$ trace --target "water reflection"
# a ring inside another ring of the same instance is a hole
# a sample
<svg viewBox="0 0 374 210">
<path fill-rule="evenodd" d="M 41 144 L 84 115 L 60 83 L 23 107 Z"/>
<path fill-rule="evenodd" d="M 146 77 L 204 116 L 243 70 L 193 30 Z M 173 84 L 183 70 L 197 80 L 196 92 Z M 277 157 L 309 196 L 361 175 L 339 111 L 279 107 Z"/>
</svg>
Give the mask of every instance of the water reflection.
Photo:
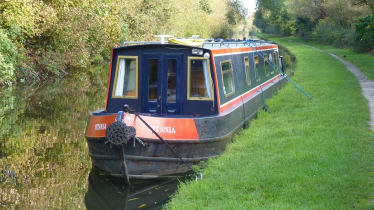
<svg viewBox="0 0 374 210">
<path fill-rule="evenodd" d="M 83 199 L 88 187 L 87 177 L 91 169 L 91 161 L 87 154 L 88 149 L 84 138 L 87 116 L 90 110 L 99 109 L 105 105 L 105 100 L 107 81 L 107 66 L 92 69 L 92 73 L 76 73 L 62 79 L 28 85 L 7 87 L 0 90 L 0 197 L 1 209 L 85 209 Z"/>
<path fill-rule="evenodd" d="M 174 193 L 180 181 L 176 179 L 158 180 L 145 180 L 131 181 L 131 186 L 126 186 L 123 181 L 115 178 L 103 176 L 93 169 L 90 173 L 88 190 L 85 196 L 85 205 L 88 210 L 111 210 L 152 209 L 161 209 L 163 205 L 169 200 L 169 196 Z"/>
<path fill-rule="evenodd" d="M 88 73 L 75 73 L 62 79 L 28 85 L 8 87 L 0 90 L 0 209 L 87 209 L 115 209 L 157 209 L 168 200 L 170 194 L 176 189 L 178 181 L 171 180 L 139 182 L 128 188 L 118 180 L 103 177 L 91 170 L 92 165 L 84 135 L 89 112 L 104 107 L 107 88 L 108 66 L 91 68 Z"/>
</svg>

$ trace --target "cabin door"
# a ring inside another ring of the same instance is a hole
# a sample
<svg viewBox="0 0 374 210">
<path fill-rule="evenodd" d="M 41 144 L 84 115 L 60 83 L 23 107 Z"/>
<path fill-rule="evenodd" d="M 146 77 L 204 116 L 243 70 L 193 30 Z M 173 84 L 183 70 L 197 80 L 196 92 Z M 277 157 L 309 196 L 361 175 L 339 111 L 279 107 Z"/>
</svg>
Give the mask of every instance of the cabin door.
<svg viewBox="0 0 374 210">
<path fill-rule="evenodd" d="M 143 54 L 143 85 L 144 83 L 143 92 L 143 112 L 149 113 L 166 114 L 181 114 L 181 90 L 182 58 L 182 54 Z"/>
</svg>

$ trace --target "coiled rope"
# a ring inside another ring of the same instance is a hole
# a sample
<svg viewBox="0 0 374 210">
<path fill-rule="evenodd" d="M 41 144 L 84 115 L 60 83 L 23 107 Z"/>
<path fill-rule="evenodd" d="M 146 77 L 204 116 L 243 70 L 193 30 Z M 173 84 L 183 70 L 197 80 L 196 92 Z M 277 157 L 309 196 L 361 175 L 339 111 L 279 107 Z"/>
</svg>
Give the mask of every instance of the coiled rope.
<svg viewBox="0 0 374 210">
<path fill-rule="evenodd" d="M 119 146 L 123 144 L 126 144 L 130 139 L 134 139 L 136 134 L 136 130 L 135 128 L 131 126 L 127 126 L 126 124 L 121 121 L 117 121 L 109 125 L 109 126 L 106 131 L 106 136 L 108 140 L 111 144 Z"/>
</svg>

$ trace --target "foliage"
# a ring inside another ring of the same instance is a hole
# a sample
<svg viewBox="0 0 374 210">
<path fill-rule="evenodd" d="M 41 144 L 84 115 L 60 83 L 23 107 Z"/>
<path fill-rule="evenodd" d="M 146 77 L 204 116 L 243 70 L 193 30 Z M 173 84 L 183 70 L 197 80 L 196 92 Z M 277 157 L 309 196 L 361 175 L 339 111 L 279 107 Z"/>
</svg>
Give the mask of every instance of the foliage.
<svg viewBox="0 0 374 210">
<path fill-rule="evenodd" d="M 288 35 L 295 34 L 307 41 L 312 40 L 320 43 L 327 44 L 338 47 L 355 47 L 355 41 L 354 37 L 355 29 L 354 25 L 358 23 L 360 18 L 373 12 L 374 4 L 374 0 L 284 0 L 278 1 L 268 0 L 258 0 L 258 9 L 255 14 L 254 24 L 264 33 L 268 33 Z M 370 37 L 370 33 L 361 31 L 356 34 L 357 40 L 362 38 L 362 33 L 367 33 L 366 41 Z M 373 49 L 373 45 L 366 45 L 367 52 Z M 362 51 L 361 47 L 357 47 Z M 363 47 L 366 43 L 366 42 L 363 43 Z"/>
<path fill-rule="evenodd" d="M 44 78 L 50 75 L 62 75 L 78 69 L 83 69 L 94 63 L 109 59 L 111 48 L 121 45 L 123 41 L 131 41 L 154 40 L 154 35 L 167 33 L 179 37 L 186 37 L 196 34 L 206 38 L 214 37 L 228 38 L 227 28 L 239 22 L 247 14 L 240 0 L 188 0 L 184 1 L 172 0 L 141 0 L 119 1 L 93 0 L 13 0 L 11 1 L 1 1 L 0 8 L 0 24 L 2 41 L 1 45 L 13 46 L 11 52 L 18 52 L 20 59 L 12 59 L 7 55 L 2 54 L 0 58 L 6 62 L 7 73 L 2 72 L 5 76 L 1 77 L 4 83 L 9 82 L 32 75 Z"/>
<path fill-rule="evenodd" d="M 332 21 L 329 19 L 325 20 L 320 20 L 320 22 L 319 22 L 314 30 L 314 40 L 318 42 L 318 43 L 331 45 L 335 47 L 340 47 L 342 48 L 346 47 L 353 46 L 353 41 L 355 41 L 351 38 L 353 37 L 354 31 L 351 27 L 347 28 L 340 25 L 337 25 L 336 22 Z"/>
<path fill-rule="evenodd" d="M 290 35 L 292 32 L 292 22 L 291 17 L 286 4 L 285 0 L 276 1 L 272 0 L 257 0 L 257 10 L 255 14 L 254 24 L 264 33 L 277 34 L 281 34 Z"/>
<path fill-rule="evenodd" d="M 200 0 L 200 6 L 202 10 L 209 14 L 211 14 L 213 11 L 211 8 L 208 0 Z"/>
<path fill-rule="evenodd" d="M 0 41 L 1 39 L 0 46 L 0 84 L 8 83 L 13 81 L 15 80 L 17 64 L 20 59 L 20 56 L 15 45 L 8 36 L 7 32 L 3 29 L 0 28 Z"/>
<path fill-rule="evenodd" d="M 355 34 L 356 50 L 360 52 L 367 52 L 374 49 L 374 16 L 368 15 L 368 16 L 361 18 L 359 18 L 359 22 L 355 25 Z"/>
<path fill-rule="evenodd" d="M 360 5 L 364 5 L 368 6 L 374 16 L 374 0 L 353 0 L 353 3 L 356 4 Z"/>
<path fill-rule="evenodd" d="M 244 21 L 246 16 L 247 16 L 247 10 L 241 1 L 242 0 L 229 0 L 228 3 L 228 10 L 226 14 L 226 16 L 230 25 L 235 25 L 239 22 L 243 22 Z"/>
</svg>

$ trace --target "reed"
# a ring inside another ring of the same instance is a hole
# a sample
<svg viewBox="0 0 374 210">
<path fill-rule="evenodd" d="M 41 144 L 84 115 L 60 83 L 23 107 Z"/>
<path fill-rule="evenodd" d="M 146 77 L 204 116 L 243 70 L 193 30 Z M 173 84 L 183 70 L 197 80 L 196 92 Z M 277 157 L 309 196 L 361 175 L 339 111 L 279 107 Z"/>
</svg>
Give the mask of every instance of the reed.
<svg viewBox="0 0 374 210">
<path fill-rule="evenodd" d="M 309 99 L 292 86 L 288 84 L 274 97 L 267 101 L 268 110 L 260 112 L 257 119 L 252 121 L 249 128 L 242 131 L 227 148 L 219 158 L 207 161 L 207 167 L 203 171 L 204 179 L 181 184 L 178 191 L 167 205 L 166 209 L 316 209 L 374 209 L 374 187 L 374 155 L 374 134 L 370 129 L 368 122 L 369 118 L 369 112 L 365 98 L 361 94 L 361 90 L 357 78 L 345 68 L 343 64 L 328 54 L 281 38 L 273 38 L 275 42 L 286 47 L 297 56 L 298 63 L 293 80 L 310 95 L 313 95 L 313 100 Z"/>
</svg>

